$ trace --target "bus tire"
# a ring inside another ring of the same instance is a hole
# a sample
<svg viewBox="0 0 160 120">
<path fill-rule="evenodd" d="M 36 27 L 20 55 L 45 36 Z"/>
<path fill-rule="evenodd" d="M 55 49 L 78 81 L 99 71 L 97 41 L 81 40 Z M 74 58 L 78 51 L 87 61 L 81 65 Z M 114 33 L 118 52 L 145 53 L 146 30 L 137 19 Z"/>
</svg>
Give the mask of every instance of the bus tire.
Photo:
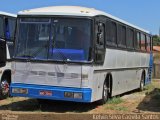
<svg viewBox="0 0 160 120">
<path fill-rule="evenodd" d="M 10 81 L 8 77 L 5 75 L 2 77 L 2 79 L 0 83 L 0 99 L 7 99 L 5 98 L 9 97 L 9 92 L 10 84 L 9 80 Z"/>
<path fill-rule="evenodd" d="M 102 105 L 106 103 L 107 102 L 109 97 L 109 93 L 108 88 L 106 82 L 104 82 L 102 95 L 102 99 L 97 102 Z"/>
<path fill-rule="evenodd" d="M 144 89 L 144 83 L 145 77 L 145 73 L 143 72 L 141 76 L 140 87 L 139 86 L 139 91 L 143 91 Z"/>
</svg>

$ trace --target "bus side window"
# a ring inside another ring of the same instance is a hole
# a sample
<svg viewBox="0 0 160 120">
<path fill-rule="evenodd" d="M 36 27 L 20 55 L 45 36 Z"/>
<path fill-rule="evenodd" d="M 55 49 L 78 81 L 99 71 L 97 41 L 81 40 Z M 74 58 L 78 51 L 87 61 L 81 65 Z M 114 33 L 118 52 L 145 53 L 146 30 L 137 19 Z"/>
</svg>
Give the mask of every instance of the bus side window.
<svg viewBox="0 0 160 120">
<path fill-rule="evenodd" d="M 16 20 L 17 19 L 7 18 L 5 19 L 6 33 L 6 39 L 10 41 L 13 41 L 15 32 Z"/>
<path fill-rule="evenodd" d="M 140 32 L 136 31 L 135 34 L 134 44 L 134 48 L 137 50 L 140 50 L 141 46 L 140 41 Z"/>
<path fill-rule="evenodd" d="M 107 20 L 106 25 L 106 44 L 110 46 L 116 46 L 117 44 L 117 24 L 116 23 L 109 20 Z"/>
<path fill-rule="evenodd" d="M 8 17 L 10 18 L 7 18 L 6 16 L 5 21 L 5 29 L 6 27 L 5 31 L 5 35 L 8 47 L 10 55 L 10 58 L 12 58 L 14 53 L 14 39 L 15 29 L 16 23 L 16 19 Z"/>
<path fill-rule="evenodd" d="M 150 51 L 154 50 L 153 49 L 153 39 L 151 35 L 150 37 Z"/>
<path fill-rule="evenodd" d="M 6 64 L 6 42 L 2 40 L 0 40 L 0 67 L 4 67 Z"/>
<path fill-rule="evenodd" d="M 126 42 L 127 44 L 127 48 L 132 49 L 133 49 L 134 45 L 134 30 L 132 28 L 128 28 L 127 31 L 127 38 Z"/>
<path fill-rule="evenodd" d="M 147 35 L 147 39 L 146 44 L 147 52 L 150 52 L 151 50 L 151 46 L 150 48 L 151 44 L 150 46 L 151 42 L 151 40 L 150 36 Z"/>
<path fill-rule="evenodd" d="M 146 51 L 146 35 L 142 33 L 141 34 L 141 49 L 142 51 Z"/>
<path fill-rule="evenodd" d="M 126 47 L 126 27 L 123 25 L 119 24 L 118 29 L 118 45 L 119 47 L 124 48 Z"/>
<path fill-rule="evenodd" d="M 9 25 L 8 18 L 5 18 L 5 36 L 6 40 L 10 40 L 10 38 Z"/>
</svg>

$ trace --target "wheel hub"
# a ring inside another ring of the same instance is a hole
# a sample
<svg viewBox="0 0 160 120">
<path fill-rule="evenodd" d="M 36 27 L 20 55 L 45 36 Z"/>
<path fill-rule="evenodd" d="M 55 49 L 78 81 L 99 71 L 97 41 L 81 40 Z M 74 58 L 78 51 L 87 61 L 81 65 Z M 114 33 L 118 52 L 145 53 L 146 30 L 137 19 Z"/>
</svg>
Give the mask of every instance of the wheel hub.
<svg viewBox="0 0 160 120">
<path fill-rule="evenodd" d="M 5 95 L 7 95 L 9 91 L 9 83 L 5 80 L 6 81 L 2 81 L 1 86 L 2 90 L 2 94 Z"/>
</svg>

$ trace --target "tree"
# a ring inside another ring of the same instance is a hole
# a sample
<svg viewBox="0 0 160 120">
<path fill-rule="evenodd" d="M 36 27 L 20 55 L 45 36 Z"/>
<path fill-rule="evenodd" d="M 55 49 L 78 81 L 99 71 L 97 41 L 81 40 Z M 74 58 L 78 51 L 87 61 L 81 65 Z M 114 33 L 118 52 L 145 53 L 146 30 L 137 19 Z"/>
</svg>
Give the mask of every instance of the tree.
<svg viewBox="0 0 160 120">
<path fill-rule="evenodd" d="M 157 35 L 153 35 L 153 45 L 156 46 L 160 46 L 160 37 Z"/>
</svg>

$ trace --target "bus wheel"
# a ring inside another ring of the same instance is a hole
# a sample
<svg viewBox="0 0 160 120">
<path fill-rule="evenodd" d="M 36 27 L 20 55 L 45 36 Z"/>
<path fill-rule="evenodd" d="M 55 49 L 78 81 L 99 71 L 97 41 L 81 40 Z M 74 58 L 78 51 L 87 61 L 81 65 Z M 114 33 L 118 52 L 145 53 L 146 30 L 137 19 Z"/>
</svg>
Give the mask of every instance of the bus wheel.
<svg viewBox="0 0 160 120">
<path fill-rule="evenodd" d="M 10 85 L 8 81 L 9 81 L 7 77 L 3 77 L 0 83 L 0 99 L 6 99 L 9 95 L 9 89 Z"/>
<path fill-rule="evenodd" d="M 98 100 L 98 103 L 103 105 L 104 104 L 108 101 L 109 92 L 108 89 L 106 82 L 105 82 L 103 86 L 103 89 L 102 98 L 99 102 Z"/>
<path fill-rule="evenodd" d="M 143 91 L 144 89 L 144 81 L 145 77 L 143 73 L 141 77 L 141 78 L 139 91 Z"/>
</svg>

